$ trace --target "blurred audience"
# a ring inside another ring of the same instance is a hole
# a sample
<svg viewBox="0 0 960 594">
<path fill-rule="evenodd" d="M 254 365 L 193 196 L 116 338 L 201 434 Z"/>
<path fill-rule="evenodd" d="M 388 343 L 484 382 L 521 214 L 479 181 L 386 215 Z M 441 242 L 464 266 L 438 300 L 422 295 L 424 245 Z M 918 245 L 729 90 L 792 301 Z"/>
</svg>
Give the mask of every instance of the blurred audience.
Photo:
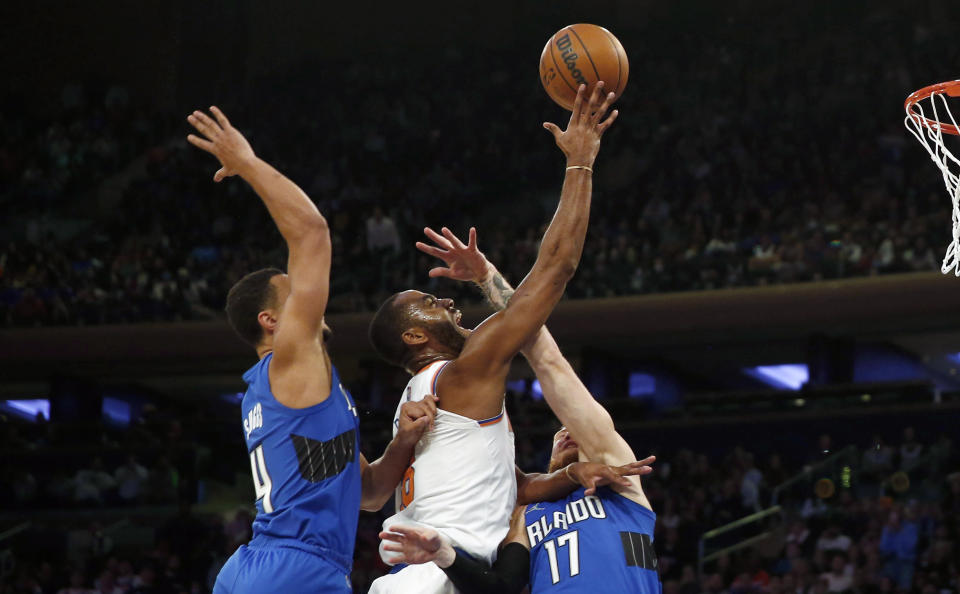
<svg viewBox="0 0 960 594">
<path fill-rule="evenodd" d="M 679 35 L 664 27 L 625 36 L 641 59 L 639 80 L 618 102 L 623 115 L 607 139 L 597 169 L 591 227 L 580 270 L 567 292 L 573 299 L 774 284 L 935 269 L 949 238 L 950 205 L 939 174 L 901 126 L 903 97 L 920 86 L 952 76 L 937 69 L 954 44 L 950 23 L 916 27 L 905 4 L 874 3 L 841 27 L 822 27 L 834 7 L 795 6 L 756 14 L 749 20 L 693 21 Z M 413 285 L 469 301 L 479 299 L 472 288 L 426 277 L 431 262 L 412 248 L 425 225 L 448 225 L 461 233 L 477 225 L 482 249 L 510 280 L 520 282 L 533 262 L 542 230 L 555 207 L 563 160 L 548 136 L 535 134 L 538 117 L 563 117 L 533 84 L 501 102 L 503 84 L 530 78 L 521 61 L 449 47 L 426 61 L 409 59 L 401 66 L 379 62 L 293 67 L 268 78 L 224 108 L 249 135 L 256 150 L 303 186 L 330 219 L 334 248 L 331 311 L 370 310 L 392 292 Z M 70 84 L 58 112 L 33 120 L 0 115 L 0 154 L 0 196 L 10 240 L 0 246 L 0 327 L 208 319 L 219 315 L 227 288 L 245 272 L 267 265 L 284 265 L 283 245 L 262 207 L 242 182 L 210 183 L 213 160 L 185 144 L 182 114 L 143 112 L 124 87 Z M 333 79 L 351 90 L 350 96 L 330 95 L 320 82 Z M 472 73 L 490 70 L 490 84 L 477 85 Z M 359 125 L 343 125 L 347 113 L 363 113 Z M 444 71 L 445 85 L 431 84 L 436 71 Z M 469 124 L 488 114 L 479 129 Z"/>
</svg>

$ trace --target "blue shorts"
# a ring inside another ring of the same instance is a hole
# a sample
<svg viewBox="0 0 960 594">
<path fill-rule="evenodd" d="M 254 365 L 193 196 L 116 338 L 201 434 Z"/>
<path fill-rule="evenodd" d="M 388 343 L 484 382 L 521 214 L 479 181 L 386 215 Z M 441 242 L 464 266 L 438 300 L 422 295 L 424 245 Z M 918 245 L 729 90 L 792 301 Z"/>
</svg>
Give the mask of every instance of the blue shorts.
<svg viewBox="0 0 960 594">
<path fill-rule="evenodd" d="M 352 592 L 349 575 L 319 556 L 299 549 L 287 547 L 275 547 L 263 548 L 241 545 L 227 561 L 219 573 L 212 594 L 257 594 L 275 592 L 294 594 L 341 593 L 348 594 Z"/>
</svg>

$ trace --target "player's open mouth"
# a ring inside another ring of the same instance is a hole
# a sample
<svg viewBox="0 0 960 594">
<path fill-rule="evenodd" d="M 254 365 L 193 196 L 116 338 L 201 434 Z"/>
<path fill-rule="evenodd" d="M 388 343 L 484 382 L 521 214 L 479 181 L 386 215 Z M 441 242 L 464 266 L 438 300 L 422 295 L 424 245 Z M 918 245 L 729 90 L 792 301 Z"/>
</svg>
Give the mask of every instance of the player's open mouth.
<svg viewBox="0 0 960 594">
<path fill-rule="evenodd" d="M 460 310 L 455 310 L 454 312 L 455 324 L 460 325 L 462 317 L 462 312 L 461 314 Z"/>
</svg>

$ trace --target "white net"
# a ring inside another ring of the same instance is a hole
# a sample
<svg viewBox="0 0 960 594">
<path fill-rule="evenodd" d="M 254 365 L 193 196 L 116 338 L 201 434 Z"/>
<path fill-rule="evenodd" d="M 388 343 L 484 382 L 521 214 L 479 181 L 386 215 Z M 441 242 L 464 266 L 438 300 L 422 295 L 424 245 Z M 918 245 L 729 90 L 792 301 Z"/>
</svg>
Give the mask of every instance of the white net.
<svg viewBox="0 0 960 594">
<path fill-rule="evenodd" d="M 943 275 L 953 271 L 956 276 L 960 277 L 960 161 L 949 149 L 945 143 L 945 138 L 955 139 L 953 134 L 944 131 L 944 129 L 956 131 L 958 127 L 949 105 L 947 94 L 943 91 L 933 93 L 928 98 L 906 105 L 907 115 L 905 119 L 906 128 L 926 149 L 932 160 L 941 170 L 944 182 L 952 202 L 952 240 L 946 252 L 941 268 Z"/>
</svg>

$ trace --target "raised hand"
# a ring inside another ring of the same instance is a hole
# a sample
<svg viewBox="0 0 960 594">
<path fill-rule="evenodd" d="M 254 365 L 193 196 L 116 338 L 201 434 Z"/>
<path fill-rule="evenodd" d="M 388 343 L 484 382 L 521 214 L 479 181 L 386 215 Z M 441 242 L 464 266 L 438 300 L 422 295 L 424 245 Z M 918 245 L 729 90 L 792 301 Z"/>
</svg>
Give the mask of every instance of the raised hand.
<svg viewBox="0 0 960 594">
<path fill-rule="evenodd" d="M 495 270 L 477 246 L 477 236 L 476 229 L 471 227 L 466 245 L 447 228 L 443 227 L 440 235 L 430 228 L 424 228 L 425 235 L 434 242 L 433 246 L 420 242 L 416 242 L 416 248 L 427 254 L 438 258 L 444 261 L 447 267 L 435 267 L 429 271 L 429 277 L 445 277 L 460 281 L 471 281 L 481 284 L 490 278 Z"/>
<path fill-rule="evenodd" d="M 594 495 L 598 487 L 613 484 L 623 487 L 630 487 L 631 483 L 623 477 L 632 476 L 640 476 L 648 474 L 654 470 L 650 466 L 656 459 L 654 455 L 643 460 L 616 467 L 592 462 L 578 462 L 571 464 L 568 468 L 568 475 L 585 488 L 585 495 Z"/>
<path fill-rule="evenodd" d="M 599 151 L 601 137 L 617 118 L 619 112 L 615 110 L 604 120 L 600 122 L 615 98 L 614 93 L 608 93 L 602 101 L 600 96 L 603 86 L 603 81 L 599 81 L 595 87 L 589 98 L 585 99 L 586 85 L 580 85 L 567 128 L 564 132 L 555 124 L 546 121 L 543 126 L 553 134 L 557 144 L 567 157 L 568 165 L 575 166 L 591 167 Z"/>
<path fill-rule="evenodd" d="M 203 137 L 191 134 L 187 138 L 188 142 L 199 148 L 212 154 L 220 161 L 221 167 L 214 175 L 214 181 L 219 182 L 228 177 L 236 175 L 255 160 L 256 156 L 246 138 L 232 126 L 227 118 L 217 106 L 211 106 L 210 110 L 216 120 L 199 110 L 195 111 L 188 116 L 187 120 Z"/>
</svg>

